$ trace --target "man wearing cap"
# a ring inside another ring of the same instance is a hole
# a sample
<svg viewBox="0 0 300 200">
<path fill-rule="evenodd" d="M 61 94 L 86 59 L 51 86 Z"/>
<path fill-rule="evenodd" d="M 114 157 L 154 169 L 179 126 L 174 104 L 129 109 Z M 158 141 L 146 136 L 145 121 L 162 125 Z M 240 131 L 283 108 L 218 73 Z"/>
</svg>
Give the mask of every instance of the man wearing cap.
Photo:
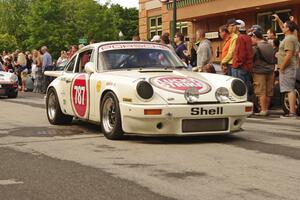
<svg viewBox="0 0 300 200">
<path fill-rule="evenodd" d="M 159 35 L 154 35 L 152 39 L 151 38 L 151 42 L 160 43 L 160 39 L 161 40 Z"/>
<path fill-rule="evenodd" d="M 273 96 L 273 88 L 274 76 L 273 76 L 275 65 L 275 58 L 272 45 L 264 39 L 262 32 L 257 30 L 252 33 L 253 53 L 253 81 L 254 91 L 255 95 L 259 98 L 259 103 L 261 109 L 259 113 L 255 113 L 255 115 L 262 116 L 268 116 L 268 109 L 270 102 L 270 97 Z"/>
<path fill-rule="evenodd" d="M 233 58 L 233 62 L 231 72 L 233 77 L 234 77 L 242 79 L 245 83 L 248 89 L 248 98 L 251 93 L 252 93 L 251 89 L 252 87 L 251 80 L 251 76 L 253 61 L 253 57 L 252 42 L 250 37 L 246 33 L 245 22 L 241 20 L 237 20 L 238 26 L 237 24 L 238 32 L 238 37 L 236 41 L 236 45 Z"/>
<path fill-rule="evenodd" d="M 235 19 L 230 19 L 227 21 L 227 25 L 230 36 L 230 42 L 227 54 L 226 55 L 222 60 L 221 63 L 222 69 L 224 72 L 228 72 L 226 74 L 230 76 L 232 75 L 231 73 L 231 69 L 233 62 L 233 57 L 235 49 L 237 37 L 238 37 L 236 33 L 237 28 L 236 25 L 238 24 Z"/>
<path fill-rule="evenodd" d="M 254 24 L 256 25 L 252 25 L 249 31 L 251 33 L 253 33 L 255 31 L 263 32 L 262 27 L 260 25 Z"/>
</svg>

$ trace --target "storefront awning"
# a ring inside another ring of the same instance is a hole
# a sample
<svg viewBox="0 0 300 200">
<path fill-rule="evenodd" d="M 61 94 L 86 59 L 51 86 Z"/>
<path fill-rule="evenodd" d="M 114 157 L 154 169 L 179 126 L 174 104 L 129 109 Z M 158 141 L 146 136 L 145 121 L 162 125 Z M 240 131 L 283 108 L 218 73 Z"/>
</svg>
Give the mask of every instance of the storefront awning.
<svg viewBox="0 0 300 200">
<path fill-rule="evenodd" d="M 216 1 L 214 0 L 177 0 L 177 8 L 182 8 L 187 6 L 191 6 L 197 4 L 208 3 L 206 2 Z M 167 4 L 167 9 L 169 10 L 173 9 L 173 1 L 169 1 Z"/>
</svg>

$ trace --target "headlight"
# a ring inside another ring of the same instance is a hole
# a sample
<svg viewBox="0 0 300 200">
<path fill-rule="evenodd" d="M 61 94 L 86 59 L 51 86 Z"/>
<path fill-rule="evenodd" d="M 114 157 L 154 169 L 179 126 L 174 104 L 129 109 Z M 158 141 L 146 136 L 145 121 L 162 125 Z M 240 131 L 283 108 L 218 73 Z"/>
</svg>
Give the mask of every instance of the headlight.
<svg viewBox="0 0 300 200">
<path fill-rule="evenodd" d="M 231 87 L 234 94 L 238 96 L 244 96 L 247 92 L 247 88 L 245 84 L 242 80 L 238 79 L 234 79 L 231 84 Z"/>
<path fill-rule="evenodd" d="M 142 99 L 147 100 L 151 99 L 153 97 L 154 91 L 152 85 L 146 81 L 140 81 L 137 85 L 136 87 L 137 93 Z"/>
<path fill-rule="evenodd" d="M 218 88 L 215 94 L 216 95 L 216 99 L 220 102 L 225 102 L 230 101 L 229 97 L 229 93 L 228 89 L 224 87 L 219 87 L 221 88 Z"/>
<path fill-rule="evenodd" d="M 17 76 L 13 74 L 14 75 L 10 76 L 10 81 L 13 82 L 17 82 L 18 81 L 18 77 Z"/>
<path fill-rule="evenodd" d="M 193 103 L 197 102 L 200 94 L 198 89 L 194 87 L 190 87 L 187 89 L 186 90 L 184 94 L 184 96 L 188 103 Z"/>
</svg>

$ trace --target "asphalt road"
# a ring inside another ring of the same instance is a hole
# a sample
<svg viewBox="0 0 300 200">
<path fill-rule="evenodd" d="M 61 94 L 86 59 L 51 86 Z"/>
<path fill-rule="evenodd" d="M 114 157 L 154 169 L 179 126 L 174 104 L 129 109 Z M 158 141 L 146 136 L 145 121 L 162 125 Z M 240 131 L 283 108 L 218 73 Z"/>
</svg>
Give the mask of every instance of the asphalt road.
<svg viewBox="0 0 300 200">
<path fill-rule="evenodd" d="M 280 111 L 273 111 L 271 116 L 267 118 L 249 118 L 243 127 L 244 131 L 228 136 L 200 137 L 152 137 L 130 136 L 121 141 L 108 141 L 100 132 L 99 126 L 76 121 L 70 126 L 52 126 L 48 123 L 45 112 L 43 96 L 30 93 L 23 93 L 16 99 L 0 98 L 0 200 L 81 199 L 178 199 L 190 200 L 222 199 L 226 200 L 243 199 L 252 200 L 299 199 L 300 171 L 300 119 L 295 120 L 279 119 Z"/>
</svg>

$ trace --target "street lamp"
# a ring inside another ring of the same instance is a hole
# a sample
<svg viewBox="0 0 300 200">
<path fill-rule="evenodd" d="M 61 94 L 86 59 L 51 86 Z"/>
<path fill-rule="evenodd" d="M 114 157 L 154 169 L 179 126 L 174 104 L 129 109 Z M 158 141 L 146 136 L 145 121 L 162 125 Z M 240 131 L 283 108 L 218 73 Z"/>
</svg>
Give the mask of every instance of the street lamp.
<svg viewBox="0 0 300 200">
<path fill-rule="evenodd" d="M 176 6 L 177 0 L 173 0 L 173 16 L 172 31 L 172 37 L 173 39 L 176 33 L 177 21 L 177 4 Z M 172 0 L 160 0 L 160 2 L 164 4 L 169 2 Z"/>
</svg>

